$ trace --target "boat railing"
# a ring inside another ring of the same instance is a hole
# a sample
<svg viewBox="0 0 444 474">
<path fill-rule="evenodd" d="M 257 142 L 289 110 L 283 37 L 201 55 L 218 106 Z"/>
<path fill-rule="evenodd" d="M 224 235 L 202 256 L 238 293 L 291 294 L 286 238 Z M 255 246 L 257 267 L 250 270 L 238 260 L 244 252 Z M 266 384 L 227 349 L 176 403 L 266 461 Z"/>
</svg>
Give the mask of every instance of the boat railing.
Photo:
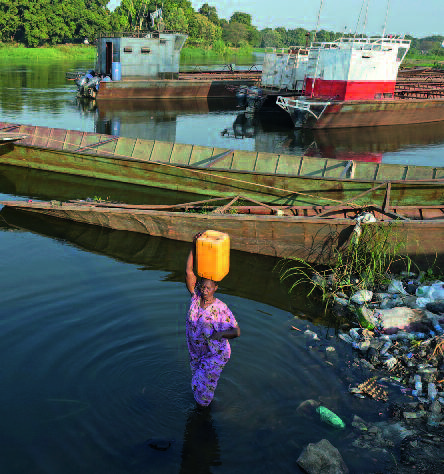
<svg viewBox="0 0 444 474">
<path fill-rule="evenodd" d="M 294 99 L 290 97 L 278 96 L 276 104 L 284 110 L 288 112 L 292 109 L 311 114 L 318 121 L 328 106 L 331 104 L 331 101 L 309 101 L 302 99 Z"/>
<path fill-rule="evenodd" d="M 384 46 L 396 45 L 410 48 L 411 41 L 403 38 L 389 37 L 370 37 L 364 38 L 348 37 L 344 37 L 332 42 L 315 42 L 311 43 L 310 49 L 331 49 L 338 48 L 343 45 L 349 47 L 360 46 L 364 49 L 375 50 L 379 49 Z"/>
<path fill-rule="evenodd" d="M 101 33 L 98 38 L 154 38 L 158 38 L 164 34 L 176 34 L 184 36 L 188 36 L 186 34 L 173 30 L 154 31 L 148 30 L 136 30 L 132 31 L 112 32 Z"/>
</svg>

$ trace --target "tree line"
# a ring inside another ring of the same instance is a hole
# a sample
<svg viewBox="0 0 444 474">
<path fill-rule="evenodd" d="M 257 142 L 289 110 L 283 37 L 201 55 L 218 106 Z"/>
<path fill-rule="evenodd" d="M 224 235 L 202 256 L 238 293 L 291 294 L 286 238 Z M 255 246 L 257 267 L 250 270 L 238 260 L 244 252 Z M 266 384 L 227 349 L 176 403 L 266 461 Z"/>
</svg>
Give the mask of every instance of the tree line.
<svg viewBox="0 0 444 474">
<path fill-rule="evenodd" d="M 90 41 L 105 33 L 124 31 L 147 30 L 152 26 L 150 15 L 160 7 L 162 8 L 162 19 L 156 18 L 154 28 L 169 31 L 183 32 L 189 35 L 187 45 L 219 49 L 226 46 L 237 47 L 275 47 L 302 46 L 311 41 L 335 41 L 345 33 L 322 30 L 315 33 L 302 28 L 288 29 L 281 27 L 259 29 L 252 24 L 252 15 L 244 12 L 236 12 L 228 19 L 219 18 L 216 7 L 204 3 L 196 12 L 189 0 L 121 0 L 121 3 L 112 13 L 107 6 L 110 0 L 0 0 L 0 41 L 23 44 L 29 47 L 60 44 L 68 42 L 81 41 L 86 38 Z M 444 48 L 440 46 L 444 40 L 444 36 L 433 36 L 419 39 L 409 36 L 405 37 L 412 40 L 411 51 L 415 53 L 444 55 Z"/>
</svg>

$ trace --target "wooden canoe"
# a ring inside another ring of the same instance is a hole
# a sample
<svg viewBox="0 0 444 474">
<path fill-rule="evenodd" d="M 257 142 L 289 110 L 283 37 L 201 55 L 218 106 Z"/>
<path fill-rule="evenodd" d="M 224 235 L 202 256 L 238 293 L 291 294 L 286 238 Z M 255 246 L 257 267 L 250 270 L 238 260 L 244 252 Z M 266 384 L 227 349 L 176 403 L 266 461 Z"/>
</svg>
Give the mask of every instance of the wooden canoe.
<svg viewBox="0 0 444 474">
<path fill-rule="evenodd" d="M 391 205 L 444 205 L 444 168 L 359 162 L 324 158 L 242 151 L 122 137 L 60 129 L 12 124 L 0 122 L 0 131 L 27 134 L 26 138 L 12 145 L 8 151 L 0 155 L 0 163 L 138 185 L 154 187 L 208 196 L 221 197 L 241 194 L 249 198 L 278 205 L 343 205 L 349 203 L 382 205 L 387 196 L 387 182 L 391 183 L 389 196 Z"/>
<path fill-rule="evenodd" d="M 210 201 L 172 205 L 131 205 L 82 201 L 63 202 L 1 201 L 0 205 L 26 212 L 37 213 L 67 220 L 119 230 L 123 230 L 188 242 L 198 232 L 209 228 L 230 234 L 232 249 L 253 253 L 279 257 L 299 257 L 311 262 L 329 263 L 336 248 L 347 243 L 356 223 L 355 217 L 363 211 L 357 207 L 284 206 L 252 205 L 234 206 L 237 196 L 225 205 L 217 205 L 221 199 L 214 199 Z M 429 265 L 444 258 L 444 206 L 378 208 L 371 206 L 367 208 L 378 219 L 376 225 L 384 226 L 393 234 L 393 238 L 405 242 L 404 254 L 408 254 L 416 263 L 427 261 Z"/>
</svg>

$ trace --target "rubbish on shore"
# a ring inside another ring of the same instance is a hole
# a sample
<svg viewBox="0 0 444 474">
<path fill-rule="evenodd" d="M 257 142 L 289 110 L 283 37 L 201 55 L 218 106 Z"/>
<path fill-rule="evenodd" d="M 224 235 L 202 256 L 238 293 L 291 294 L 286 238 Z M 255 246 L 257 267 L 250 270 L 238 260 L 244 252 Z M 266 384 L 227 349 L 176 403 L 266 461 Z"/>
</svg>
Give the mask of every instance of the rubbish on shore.
<svg viewBox="0 0 444 474">
<path fill-rule="evenodd" d="M 428 396 L 431 401 L 434 401 L 436 397 L 437 393 L 437 390 L 435 385 L 433 382 L 429 382 L 428 385 Z"/>
<path fill-rule="evenodd" d="M 401 281 L 397 280 L 392 280 L 387 289 L 388 293 L 396 294 L 397 293 L 404 295 L 406 295 L 408 294 L 405 290 Z"/>
<path fill-rule="evenodd" d="M 304 336 L 308 338 L 308 339 L 319 340 L 320 340 L 318 335 L 313 331 L 306 329 L 308 330 L 304 331 Z"/>
<path fill-rule="evenodd" d="M 373 296 L 373 292 L 369 290 L 361 290 L 357 292 L 349 299 L 353 302 L 357 304 L 361 305 L 367 302 L 371 301 L 371 300 Z"/>
<path fill-rule="evenodd" d="M 319 406 L 316 410 L 316 411 L 320 416 L 321 421 L 325 422 L 336 428 L 343 429 L 344 429 L 346 425 L 345 424 L 341 418 L 333 412 L 327 408 L 323 406 Z"/>
<path fill-rule="evenodd" d="M 424 417 L 426 414 L 426 412 L 424 411 L 419 411 L 415 412 L 404 412 L 403 414 L 404 418 L 408 420 L 417 419 Z"/>
<path fill-rule="evenodd" d="M 372 377 L 357 386 L 361 393 L 367 395 L 373 399 L 387 401 L 388 399 L 388 393 L 381 387 L 376 383 L 376 377 Z"/>
</svg>

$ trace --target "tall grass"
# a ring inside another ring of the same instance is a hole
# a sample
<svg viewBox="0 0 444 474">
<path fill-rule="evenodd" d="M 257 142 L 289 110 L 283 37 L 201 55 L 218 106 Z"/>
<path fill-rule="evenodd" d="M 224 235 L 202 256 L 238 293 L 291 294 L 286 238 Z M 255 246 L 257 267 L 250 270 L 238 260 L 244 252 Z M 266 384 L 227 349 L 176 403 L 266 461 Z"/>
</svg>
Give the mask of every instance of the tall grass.
<svg viewBox="0 0 444 474">
<path fill-rule="evenodd" d="M 90 45 L 74 45 L 70 44 L 33 48 L 27 48 L 20 44 L 0 43 L 0 53 L 2 60 L 61 60 L 65 59 L 94 60 L 96 57 L 96 50 L 94 46 Z"/>
<path fill-rule="evenodd" d="M 290 294 L 300 286 L 311 285 L 309 295 L 316 290 L 320 291 L 323 300 L 328 306 L 338 294 L 350 295 L 361 289 L 372 289 L 389 281 L 389 273 L 395 267 L 410 270 L 411 262 L 409 257 L 402 255 L 402 251 L 405 247 L 405 243 L 395 223 L 385 226 L 376 223 L 361 225 L 361 234 L 353 232 L 347 243 L 339 248 L 334 248 L 332 262 L 329 266 L 321 268 L 311 264 L 300 258 L 283 259 L 278 265 L 281 281 L 290 283 L 289 290 Z"/>
</svg>

